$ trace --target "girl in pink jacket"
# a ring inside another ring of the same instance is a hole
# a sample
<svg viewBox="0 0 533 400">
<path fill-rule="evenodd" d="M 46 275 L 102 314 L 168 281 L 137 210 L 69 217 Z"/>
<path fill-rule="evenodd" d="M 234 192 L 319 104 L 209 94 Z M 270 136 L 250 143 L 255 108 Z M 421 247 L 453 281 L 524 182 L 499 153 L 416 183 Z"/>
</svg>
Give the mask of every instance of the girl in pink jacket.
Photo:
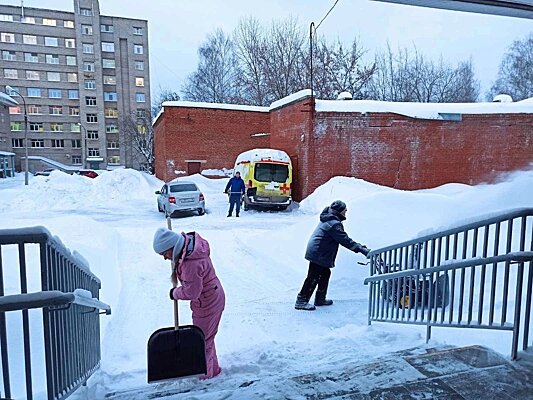
<svg viewBox="0 0 533 400">
<path fill-rule="evenodd" d="M 214 340 L 225 304 L 225 293 L 217 276 L 210 258 L 210 247 L 208 242 L 195 232 L 179 234 L 164 228 L 159 228 L 154 235 L 153 247 L 155 252 L 172 261 L 172 273 L 171 277 L 175 285 L 179 282 L 181 286 L 171 288 L 170 293 L 171 300 L 190 300 L 193 324 L 201 328 L 205 336 L 207 369 L 206 379 L 217 376 L 221 371 L 217 358 Z"/>
</svg>

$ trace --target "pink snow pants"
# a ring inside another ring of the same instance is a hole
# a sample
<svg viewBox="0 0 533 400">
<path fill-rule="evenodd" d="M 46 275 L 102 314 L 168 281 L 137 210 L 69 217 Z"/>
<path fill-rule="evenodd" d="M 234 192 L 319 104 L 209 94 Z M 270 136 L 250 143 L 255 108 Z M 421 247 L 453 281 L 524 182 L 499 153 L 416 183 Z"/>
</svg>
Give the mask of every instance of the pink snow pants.
<svg viewBox="0 0 533 400">
<path fill-rule="evenodd" d="M 217 333 L 223 310 L 223 309 L 206 316 L 199 317 L 192 313 L 193 324 L 202 329 L 205 339 L 205 345 L 207 368 L 207 373 L 204 377 L 205 380 L 216 376 L 221 372 L 221 368 L 219 367 L 214 340 Z"/>
</svg>

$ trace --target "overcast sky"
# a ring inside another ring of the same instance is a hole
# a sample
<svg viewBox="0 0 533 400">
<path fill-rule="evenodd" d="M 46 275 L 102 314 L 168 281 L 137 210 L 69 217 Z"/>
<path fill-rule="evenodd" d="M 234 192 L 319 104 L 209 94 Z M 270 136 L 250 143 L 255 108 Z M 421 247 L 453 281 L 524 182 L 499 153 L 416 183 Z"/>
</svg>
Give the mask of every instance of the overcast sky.
<svg viewBox="0 0 533 400">
<path fill-rule="evenodd" d="M 514 40 L 523 39 L 533 31 L 533 20 L 431 9 L 363 0 L 340 0 L 317 32 L 331 41 L 338 39 L 348 44 L 356 36 L 370 56 L 386 47 L 387 40 L 393 49 L 416 46 L 419 52 L 436 60 L 441 56 L 451 63 L 472 58 L 476 76 L 481 80 L 483 97 L 496 76 L 501 59 L 507 48 Z M 197 50 L 208 34 L 221 27 L 226 33 L 231 33 L 241 18 L 254 16 L 268 26 L 273 19 L 281 20 L 291 15 L 297 18 L 307 33 L 311 22 L 318 23 L 336 1 L 334 0 L 157 0 L 134 2 L 130 0 L 100 0 L 100 10 L 103 15 L 121 16 L 148 20 L 149 31 L 152 96 L 162 87 L 179 92 L 189 74 L 195 70 L 197 63 Z M 73 0 L 24 0 L 24 6 L 73 11 Z M 4 4 L 21 5 L 21 0 L 1 0 Z"/>
</svg>

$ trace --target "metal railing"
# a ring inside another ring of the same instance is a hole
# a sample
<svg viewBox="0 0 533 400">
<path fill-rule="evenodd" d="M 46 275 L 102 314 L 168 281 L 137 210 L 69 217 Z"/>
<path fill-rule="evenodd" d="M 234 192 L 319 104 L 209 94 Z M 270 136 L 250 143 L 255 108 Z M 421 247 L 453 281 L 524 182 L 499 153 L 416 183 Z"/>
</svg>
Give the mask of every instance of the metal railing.
<svg viewBox="0 0 533 400">
<path fill-rule="evenodd" d="M 516 359 L 520 337 L 523 351 L 528 348 L 532 306 L 533 270 L 533 208 L 514 210 L 398 244 L 373 251 L 369 254 L 370 260 L 370 276 L 364 282 L 369 285 L 368 322 L 376 321 L 425 325 L 427 341 L 431 336 L 431 330 L 433 326 L 506 330 L 512 331 L 511 359 Z"/>
<path fill-rule="evenodd" d="M 3 390 L 0 397 L 11 398 L 12 394 L 9 353 L 10 338 L 6 321 L 6 312 L 20 312 L 22 316 L 22 328 L 14 327 L 18 334 L 10 339 L 16 340 L 22 332 L 23 344 L 23 357 L 25 381 L 25 398 L 32 399 L 34 394 L 32 379 L 32 366 L 31 345 L 34 340 L 35 325 L 30 329 L 30 318 L 29 309 L 42 307 L 42 322 L 47 399 L 63 400 L 87 380 L 99 365 L 101 356 L 100 351 L 100 309 L 110 315 L 110 307 L 99 301 L 100 280 L 89 269 L 83 259 L 67 249 L 43 227 L 28 228 L 0 230 L 0 348 Z M 5 275 L 13 276 L 14 269 L 18 269 L 17 274 L 20 289 L 10 294 L 5 293 Z M 41 292 L 28 293 L 28 282 L 40 278 Z M 32 263 L 36 265 L 40 277 L 28 273 Z M 4 259 L 9 250 L 16 250 L 16 257 L 8 257 L 7 264 Z M 28 248 L 37 244 L 37 249 Z"/>
</svg>

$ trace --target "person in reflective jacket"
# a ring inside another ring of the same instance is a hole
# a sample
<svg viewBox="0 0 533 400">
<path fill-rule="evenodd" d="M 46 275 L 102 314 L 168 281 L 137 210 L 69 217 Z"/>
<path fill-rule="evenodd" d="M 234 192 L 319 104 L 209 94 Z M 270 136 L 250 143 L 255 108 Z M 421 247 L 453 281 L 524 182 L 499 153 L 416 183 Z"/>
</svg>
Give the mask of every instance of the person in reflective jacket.
<svg viewBox="0 0 533 400">
<path fill-rule="evenodd" d="M 170 291 L 170 299 L 175 300 L 190 300 L 193 324 L 201 328 L 204 334 L 207 366 L 207 374 L 202 378 L 207 379 L 218 375 L 221 371 L 218 361 L 214 341 L 225 305 L 225 294 L 220 281 L 215 272 L 210 256 L 210 247 L 208 242 L 195 232 L 179 234 L 165 228 L 159 228 L 155 233 L 153 243 L 153 250 L 167 260 L 171 260 L 172 266 L 172 279 L 174 286 Z M 180 286 L 176 287 L 178 281 Z"/>
<path fill-rule="evenodd" d="M 356 253 L 361 253 L 366 256 L 370 251 L 367 247 L 354 241 L 348 236 L 344 230 L 342 222 L 346 219 L 347 208 L 345 203 L 337 199 L 329 206 L 324 209 L 320 215 L 320 222 L 311 237 L 308 243 L 305 255 L 305 259 L 309 261 L 308 273 L 301 290 L 297 297 L 295 308 L 299 310 L 314 310 L 316 306 L 328 306 L 333 304 L 332 300 L 326 299 L 326 295 L 331 274 L 331 267 L 333 269 L 339 246 L 340 245 Z M 316 292 L 314 305 L 308 303 L 316 288 Z"/>
</svg>

